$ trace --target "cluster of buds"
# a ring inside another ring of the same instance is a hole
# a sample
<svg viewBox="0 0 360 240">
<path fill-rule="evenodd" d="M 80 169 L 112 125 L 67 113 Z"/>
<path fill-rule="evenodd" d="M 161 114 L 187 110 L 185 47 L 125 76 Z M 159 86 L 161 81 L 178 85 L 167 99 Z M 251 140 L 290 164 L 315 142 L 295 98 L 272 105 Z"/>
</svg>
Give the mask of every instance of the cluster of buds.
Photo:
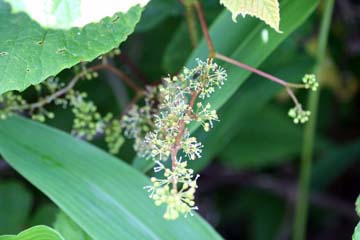
<svg viewBox="0 0 360 240">
<path fill-rule="evenodd" d="M 301 123 L 306 123 L 309 119 L 310 113 L 311 115 L 310 111 L 306 111 L 302 109 L 301 105 L 297 106 L 294 106 L 296 107 L 290 109 L 288 113 L 288 115 L 292 118 L 294 123 L 296 124 Z"/>
<path fill-rule="evenodd" d="M 14 92 L 8 92 L 0 96 L 0 119 L 5 119 L 10 116 L 15 112 L 13 111 L 19 109 L 23 106 L 27 104 L 25 100 L 20 96 L 22 95 L 17 94 Z"/>
<path fill-rule="evenodd" d="M 301 123 L 302 124 L 306 123 L 309 119 L 311 112 L 303 109 L 301 104 L 297 101 L 295 95 L 294 97 L 295 107 L 291 108 L 288 113 L 289 117 L 292 118 L 294 123 L 297 124 Z M 307 74 L 302 78 L 303 85 L 299 85 L 302 87 L 306 89 L 312 89 L 310 90 L 315 91 L 318 89 L 319 85 L 314 74 Z"/>
<path fill-rule="evenodd" d="M 144 139 L 147 133 L 153 128 L 154 124 L 154 117 L 158 112 L 156 105 L 157 103 L 158 91 L 157 87 L 152 87 L 148 86 L 146 89 L 146 93 L 143 106 L 133 105 L 121 119 L 121 126 L 124 131 L 124 134 L 127 138 L 134 139 L 134 143 L 133 147 L 136 152 L 139 156 L 144 157 L 148 159 L 151 155 L 151 150 L 147 144 L 145 144 Z"/>
<path fill-rule="evenodd" d="M 314 74 L 306 74 L 303 78 L 302 80 L 306 89 L 311 89 L 312 91 L 316 91 L 319 86 L 319 83 L 318 83 Z"/>
<path fill-rule="evenodd" d="M 101 120 L 101 115 L 98 113 L 97 108 L 93 102 L 86 100 L 88 94 L 74 91 L 70 91 L 67 96 L 69 103 L 72 107 L 72 111 L 74 115 L 72 134 L 80 138 L 84 138 L 87 140 L 91 140 L 98 132 L 103 132 L 104 128 L 104 124 Z"/>
<path fill-rule="evenodd" d="M 103 117 L 101 115 L 98 111 L 96 105 L 91 101 L 87 99 L 87 94 L 73 90 L 69 90 L 63 97 L 51 98 L 52 95 L 63 90 L 65 86 L 64 82 L 60 82 L 58 78 L 51 77 L 42 83 L 34 86 L 35 89 L 39 97 L 37 102 L 30 104 L 18 93 L 14 91 L 8 92 L 0 96 L 0 119 L 4 119 L 15 113 L 25 113 L 31 117 L 34 120 L 41 122 L 45 122 L 46 119 L 51 119 L 55 117 L 54 113 L 47 110 L 46 106 L 52 102 L 56 105 L 65 108 L 71 108 L 74 115 L 72 131 L 72 134 L 80 138 L 91 140 L 98 134 L 104 134 L 110 153 L 117 154 L 124 141 L 121 131 L 120 121 L 113 118 L 112 114 L 108 114 Z M 96 72 L 89 72 L 84 70 L 84 79 L 90 79 L 98 76 Z"/>
<path fill-rule="evenodd" d="M 201 102 L 195 103 L 198 98 L 203 99 L 210 96 L 214 92 L 216 87 L 221 87 L 228 76 L 225 71 L 210 59 L 206 61 L 197 60 L 198 65 L 192 69 L 184 68 L 183 72 L 176 76 L 163 78 L 163 84 L 158 87 L 158 112 L 154 117 L 154 123 L 153 130 L 147 133 L 144 139 L 144 142 L 152 159 L 158 164 L 154 169 L 155 172 L 163 171 L 163 176 L 159 178 L 151 178 L 152 185 L 144 187 L 151 192 L 150 197 L 154 200 L 156 205 L 166 204 L 167 208 L 163 217 L 167 219 L 176 219 L 181 213 L 186 215 L 197 208 L 194 201 L 197 186 L 196 182 L 199 176 L 193 177 L 193 169 L 187 169 L 187 161 L 181 162 L 182 158 L 178 156 L 178 153 L 184 153 L 184 157 L 193 160 L 200 158 L 203 146 L 195 137 L 191 137 L 187 125 L 193 122 L 199 122 L 207 132 L 213 125 L 213 121 L 218 121 L 218 117 L 215 110 L 212 110 L 210 104 L 203 105 Z M 162 162 L 168 161 L 171 158 L 171 168 L 166 168 Z"/>
<path fill-rule="evenodd" d="M 193 170 L 187 168 L 187 162 L 181 162 L 181 160 L 176 163 L 176 167 L 172 169 L 167 168 L 159 161 L 156 162 L 155 172 L 163 172 L 164 176 L 164 179 L 158 179 L 154 177 L 150 178 L 153 185 L 144 187 L 150 192 L 150 198 L 155 201 L 155 205 L 160 206 L 158 205 L 166 204 L 166 209 L 164 215 L 165 219 L 173 220 L 179 217 L 179 214 L 183 214 L 186 217 L 188 214 L 193 215 L 192 211 L 198 209 L 195 205 L 194 196 L 197 186 L 197 180 L 200 175 L 193 176 Z M 174 188 L 174 186 L 180 186 L 180 188 Z M 176 185 L 174 185 L 174 181 L 176 181 Z"/>
</svg>

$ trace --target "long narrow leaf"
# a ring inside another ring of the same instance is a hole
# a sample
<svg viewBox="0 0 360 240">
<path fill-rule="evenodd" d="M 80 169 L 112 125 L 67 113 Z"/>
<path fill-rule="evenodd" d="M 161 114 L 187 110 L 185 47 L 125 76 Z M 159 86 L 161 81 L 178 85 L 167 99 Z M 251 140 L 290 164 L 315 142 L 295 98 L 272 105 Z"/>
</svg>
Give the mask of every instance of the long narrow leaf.
<svg viewBox="0 0 360 240">
<path fill-rule="evenodd" d="M 0 122 L 0 152 L 8 162 L 14 168 L 49 197 L 70 217 L 95 240 L 134 239 L 189 239 L 222 239 L 204 220 L 197 216 L 180 219 L 176 221 L 167 221 L 162 218 L 162 211 L 147 196 L 147 192 L 142 188 L 147 185 L 151 182 L 143 175 L 123 162 L 91 145 L 52 128 L 18 117 L 14 117 Z"/>
</svg>

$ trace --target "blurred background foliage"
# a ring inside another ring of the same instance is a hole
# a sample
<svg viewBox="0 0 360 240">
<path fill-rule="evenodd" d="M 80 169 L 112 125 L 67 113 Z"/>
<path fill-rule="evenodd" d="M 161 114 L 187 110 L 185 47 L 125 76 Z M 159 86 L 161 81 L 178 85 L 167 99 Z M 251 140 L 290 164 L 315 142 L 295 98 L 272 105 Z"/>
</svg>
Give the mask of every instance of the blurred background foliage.
<svg viewBox="0 0 360 240">
<path fill-rule="evenodd" d="M 225 239 L 252 239 L 256 240 L 289 239 L 291 233 L 300 153 L 302 145 L 302 127 L 293 124 L 286 113 L 292 103 L 280 87 L 253 74 L 219 111 L 220 121 L 210 133 L 197 133 L 204 145 L 203 158 L 193 164 L 196 170 L 201 171 L 200 186 L 197 197 L 201 215 L 215 227 Z M 316 154 L 312 173 L 308 239 L 350 239 L 358 219 L 355 212 L 354 202 L 360 191 L 360 96 L 359 92 L 360 76 L 360 3 L 354 0 L 337 0 L 336 4 L 331 29 L 326 61 L 321 70 L 323 88 L 321 94 L 315 150 Z M 156 84 L 164 75 L 177 73 L 185 63 L 193 48 L 190 40 L 183 6 L 177 0 L 151 0 L 134 34 L 121 47 L 121 54 L 112 59 L 112 63 L 142 84 Z M 0 218 L 0 234 L 12 234 L 33 225 L 40 224 L 53 225 L 59 210 L 47 198 L 7 165 L 4 161 L 0 161 L 0 216 L 7 216 Z M 322 7 L 283 43 L 259 68 L 289 81 L 298 81 L 304 73 L 311 72 L 314 63 L 317 34 L 322 11 Z M 98 80 L 81 82 L 78 87 L 85 90 L 103 113 L 110 112 L 118 114 L 126 107 L 133 97 L 115 76 L 102 74 Z M 46 123 L 67 131 L 71 129 L 71 114 L 59 108 L 55 108 L 56 118 Z M 203 1 L 207 20 L 209 25 L 223 9 L 216 0 Z M 118 156 L 131 163 L 135 157 L 131 142 L 127 141 Z M 64 228 L 65 216 L 59 215 L 57 224 Z M 59 77 L 67 79 L 72 73 L 64 71 Z M 104 148 L 104 141 L 95 140 L 94 144 Z M 299 91 L 300 100 L 305 103 L 306 95 Z M 26 94 L 30 98 L 35 97 L 30 89 Z M 202 34 L 198 25 L 198 38 Z"/>
</svg>

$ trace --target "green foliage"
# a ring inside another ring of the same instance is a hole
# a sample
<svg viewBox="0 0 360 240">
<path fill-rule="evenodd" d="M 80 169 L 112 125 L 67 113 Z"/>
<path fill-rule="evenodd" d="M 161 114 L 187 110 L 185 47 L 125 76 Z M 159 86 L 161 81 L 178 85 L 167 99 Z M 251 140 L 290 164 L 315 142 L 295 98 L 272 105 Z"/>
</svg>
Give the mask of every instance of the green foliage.
<svg viewBox="0 0 360 240">
<path fill-rule="evenodd" d="M 360 238 L 360 224 L 359 222 L 355 228 L 354 233 L 352 237 L 352 240 L 359 240 Z"/>
<path fill-rule="evenodd" d="M 132 33 L 137 22 L 139 21 L 142 10 L 141 6 L 135 6 L 125 13 L 118 13 L 114 16 L 105 18 L 98 23 L 92 23 L 87 25 L 83 28 L 72 28 L 68 30 L 56 30 L 43 28 L 23 13 L 12 13 L 9 5 L 2 0 L 0 2 L 0 20 L 1 24 L 0 31 L 0 94 L 10 90 L 23 90 L 30 85 L 39 83 L 48 77 L 56 75 L 63 69 L 71 67 L 80 62 L 90 61 L 118 46 Z M 19 41 L 19 33 L 21 33 L 21 41 Z"/>
<path fill-rule="evenodd" d="M 260 110 L 257 114 L 242 120 L 237 129 L 238 135 L 225 148 L 220 156 L 225 162 L 224 164 L 231 166 L 231 168 L 251 169 L 269 166 L 275 166 L 299 153 L 301 149 L 301 138 L 302 134 L 300 129 L 295 126 L 278 110 L 270 106 L 266 106 L 264 109 Z"/>
<path fill-rule="evenodd" d="M 21 184 L 16 182 L 1 182 L 0 185 L 0 234 L 14 234 L 20 231 L 25 226 L 27 218 L 30 212 L 32 203 L 32 196 L 30 192 Z"/>
<path fill-rule="evenodd" d="M 67 215 L 62 212 L 61 211 L 58 215 L 54 224 L 54 228 L 61 234 L 63 235 L 65 239 L 88 240 L 92 240 L 92 238 L 86 233 L 74 222 Z"/>
<path fill-rule="evenodd" d="M 311 178 L 312 184 L 311 184 L 314 190 L 323 190 L 330 186 L 330 184 L 336 180 L 340 176 L 346 172 L 352 165 L 358 161 L 358 157 L 360 153 L 360 140 L 357 140 L 350 143 L 343 145 L 336 145 L 330 144 L 329 149 L 314 163 L 314 165 Z"/>
<path fill-rule="evenodd" d="M 15 236 L 6 235 L 4 236 L 0 236 L 0 240 L 50 240 L 65 240 L 58 232 L 48 227 L 44 226 L 36 226 L 23 231 Z"/>
<path fill-rule="evenodd" d="M 41 205 L 31 217 L 28 225 L 30 226 L 41 225 L 52 226 L 54 222 L 59 211 L 59 210 L 54 204 L 50 203 L 46 203 Z"/>
<path fill-rule="evenodd" d="M 266 23 L 278 32 L 281 32 L 279 28 L 280 23 L 279 2 L 278 0 L 245 0 L 241 1 L 233 0 L 220 0 L 220 4 L 221 3 L 232 12 L 232 18 L 236 23 L 236 18 L 240 13 L 244 17 L 247 15 L 254 16 L 260 19 Z"/>
<path fill-rule="evenodd" d="M 141 0 L 122 3 L 118 1 L 114 0 L 107 1 L 106 3 L 93 1 L 85 2 L 78 0 L 3 0 L 11 5 L 13 13 L 24 12 L 28 14 L 32 19 L 36 21 L 42 26 L 46 28 L 61 29 L 68 29 L 74 27 L 82 27 L 90 23 L 97 22 L 106 17 L 112 16 L 118 12 L 126 13 L 130 8 L 138 4 L 141 5 L 145 5 L 148 0 Z"/>
<path fill-rule="evenodd" d="M 184 219 L 200 207 L 202 215 L 228 239 L 248 238 L 260 240 L 281 237 L 284 229 L 289 229 L 287 203 L 295 190 L 293 184 L 286 185 L 287 178 L 295 178 L 298 165 L 292 161 L 299 156 L 302 127 L 292 124 L 284 112 L 291 99 L 296 105 L 289 113 L 295 123 L 306 122 L 310 114 L 301 107 L 304 91 L 294 92 L 297 87 L 316 91 L 319 85 L 314 76 L 308 74 L 301 80 L 301 76 L 312 68 L 314 63 L 304 49 L 308 47 L 308 36 L 314 36 L 316 17 L 289 39 L 289 35 L 305 21 L 318 5 L 319 1 L 266 0 L 237 2 L 229 0 L 219 1 L 232 12 L 234 21 L 239 14 L 256 16 L 280 33 L 279 4 L 281 8 L 281 34 L 268 30 L 261 21 L 249 17 L 236 24 L 231 21 L 230 14 L 215 0 L 203 1 L 202 6 L 196 1 L 151 0 L 144 10 L 142 6 L 148 1 L 118 1 L 108 0 L 85 4 L 78 0 L 0 0 L 0 19 L 7 26 L 0 29 L 0 119 L 0 172 L 0 179 L 15 170 L 21 174 L 14 178 L 24 178 L 48 197 L 50 201 L 33 187 L 35 198 L 32 214 L 28 214 L 33 199 L 15 187 L 0 189 L 0 231 L 6 215 L 4 234 L 14 234 L 29 226 L 43 225 L 54 226 L 56 231 L 39 226 L 26 231 L 35 233 L 48 232 L 58 239 L 123 239 L 222 239 L 199 215 Z M 350 110 L 358 106 L 351 102 L 344 104 L 335 101 L 336 118 L 321 111 L 321 124 L 315 145 L 317 161 L 312 176 L 314 192 L 323 190 L 346 171 L 353 171 L 350 167 L 357 159 L 358 141 L 337 127 L 344 117 L 353 116 Z M 193 35 L 204 36 L 200 24 L 196 15 L 203 8 L 214 46 L 204 39 L 198 42 Z M 21 234 L 17 236 L 3 235 L 0 240 L 42 238 Z M 324 91 L 326 97 L 323 106 L 333 106 L 332 92 Z M 118 45 L 133 32 L 142 12 L 143 16 L 133 35 L 119 50 Z M 348 140 L 344 146 L 329 142 L 329 134 L 332 139 Z M 229 79 L 221 89 L 214 89 L 223 84 L 226 74 L 217 64 L 224 66 Z M 222 227 L 232 227 L 234 223 L 240 236 L 232 236 L 232 231 Z M 335 217 L 349 216 L 348 212 L 338 208 Z M 154 166 L 155 173 L 145 176 L 135 168 L 145 172 Z M 66 130 L 71 137 L 43 123 Z M 359 240 L 359 224 L 355 230 L 353 239 Z M 214 58 L 205 63 L 194 59 L 206 59 L 210 54 Z M 9 91 L 13 89 L 22 90 L 33 84 L 35 86 L 23 92 Z M 14 115 L 17 114 L 42 123 L 36 123 Z M 327 192 L 322 192 L 319 199 L 327 199 Z M 205 186 L 199 193 L 195 196 L 198 185 Z M 102 151 L 106 147 L 116 158 Z M 132 167 L 127 164 L 137 154 Z M 267 72 L 271 74 L 268 81 L 263 79 Z M 13 208 L 24 211 L 13 215 Z M 201 183 L 196 182 L 202 169 Z M 59 71 L 69 67 L 75 67 L 70 71 Z M 95 13 L 89 9 L 97 4 Z M 321 217 L 334 215 L 329 211 Z M 315 199 L 316 207 L 323 203 Z M 91 140 L 95 147 L 83 140 Z M 359 198 L 355 206 L 359 212 Z M 322 221 L 314 221 L 317 227 Z M 324 87 L 331 81 L 325 80 Z"/>
<path fill-rule="evenodd" d="M 1 122 L 0 127 L 0 152 L 13 167 L 49 197 L 76 223 L 88 234 L 95 239 L 111 239 L 115 236 L 120 236 L 124 239 L 147 239 L 162 238 L 183 239 L 184 231 L 189 239 L 221 239 L 219 235 L 206 223 L 198 216 L 186 219 L 182 218 L 174 222 L 164 221 L 161 212 L 147 197 L 143 186 L 151 184 L 149 180 L 143 175 L 124 163 L 93 146 L 47 126 L 17 117 L 13 117 Z M 66 194 L 62 191 L 66 187 Z"/>
</svg>

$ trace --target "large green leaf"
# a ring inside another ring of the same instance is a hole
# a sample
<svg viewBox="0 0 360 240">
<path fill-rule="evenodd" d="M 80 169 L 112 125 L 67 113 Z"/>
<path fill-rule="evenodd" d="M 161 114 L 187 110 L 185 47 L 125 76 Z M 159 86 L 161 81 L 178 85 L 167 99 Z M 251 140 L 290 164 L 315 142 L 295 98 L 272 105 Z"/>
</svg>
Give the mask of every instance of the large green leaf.
<svg viewBox="0 0 360 240">
<path fill-rule="evenodd" d="M 0 152 L 9 163 L 13 167 L 48 196 L 91 237 L 96 240 L 131 239 L 183 239 L 185 235 L 187 239 L 222 239 L 204 220 L 197 216 L 180 219 L 176 221 L 165 221 L 162 215 L 163 211 L 151 201 L 143 187 L 150 184 L 149 180 L 143 175 L 123 162 L 89 144 L 74 138 L 64 133 L 46 126 L 19 117 L 15 117 L 0 122 Z"/>
<path fill-rule="evenodd" d="M 247 15 L 254 16 L 262 20 L 267 24 L 273 28 L 278 32 L 280 32 L 279 27 L 280 23 L 279 2 L 278 0 L 244 0 L 240 1 L 236 0 L 220 0 L 220 4 L 221 3 L 232 12 L 232 18 L 236 23 L 236 17 L 240 14 L 245 17 Z"/>
<path fill-rule="evenodd" d="M 255 115 L 245 119 L 239 124 L 237 130 L 240 134 L 225 147 L 220 155 L 221 159 L 225 160 L 224 164 L 229 165 L 233 168 L 255 168 L 279 164 L 293 156 L 301 151 L 302 132 L 300 127 L 295 125 L 289 120 L 287 115 L 275 108 L 267 106 Z"/>
<path fill-rule="evenodd" d="M 32 196 L 30 192 L 21 184 L 16 182 L 1 182 L 0 187 L 0 234 L 13 234 L 17 233 L 22 230 L 26 222 L 26 220 L 30 212 L 32 203 Z"/>
<path fill-rule="evenodd" d="M 355 228 L 353 236 L 352 235 L 352 240 L 360 240 L 360 221 Z"/>
<path fill-rule="evenodd" d="M 44 226 L 36 226 L 26 230 L 15 236 L 12 235 L 0 236 L 0 240 L 65 240 L 58 232 L 48 227 Z"/>
<path fill-rule="evenodd" d="M 111 17 L 107 17 L 97 23 L 89 24 L 82 28 L 72 28 L 68 30 L 62 30 L 44 29 L 37 23 L 24 13 L 11 13 L 10 5 L 1 0 L 0 2 L 0 94 L 10 90 L 22 90 L 30 85 L 39 83 L 49 77 L 57 74 L 62 70 L 83 61 L 90 61 L 114 48 L 118 47 L 120 43 L 126 40 L 127 36 L 132 33 L 137 22 L 139 21 L 142 9 L 139 5 L 133 7 L 126 13 L 118 13 Z"/>
<path fill-rule="evenodd" d="M 21 12 L 25 12 L 42 26 L 46 28 L 61 29 L 68 29 L 72 27 L 82 27 L 90 23 L 98 22 L 105 17 L 112 16 L 118 12 L 127 12 L 132 7 L 138 4 L 144 6 L 149 0 L 120 1 L 114 0 L 92 1 L 72 0 L 3 0 L 12 6 L 13 13 Z"/>
</svg>

